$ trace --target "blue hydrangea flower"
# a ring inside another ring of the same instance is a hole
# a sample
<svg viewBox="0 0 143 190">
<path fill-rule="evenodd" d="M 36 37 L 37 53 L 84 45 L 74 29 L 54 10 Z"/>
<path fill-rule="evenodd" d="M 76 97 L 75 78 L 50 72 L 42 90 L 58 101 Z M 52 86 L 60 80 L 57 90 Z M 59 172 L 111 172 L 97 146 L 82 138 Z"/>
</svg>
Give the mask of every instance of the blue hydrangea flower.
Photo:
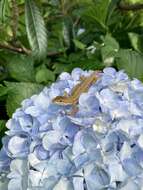
<svg viewBox="0 0 143 190">
<path fill-rule="evenodd" d="M 137 79 L 130 80 L 126 73 L 122 71 L 117 71 L 113 68 L 109 67 L 104 69 L 97 82 L 92 85 L 87 92 L 81 94 L 77 105 L 78 111 L 73 115 L 66 114 L 72 110 L 72 106 L 58 105 L 53 103 L 52 99 L 59 95 L 62 96 L 66 92 L 69 96 L 74 86 L 80 83 L 81 76 L 88 77 L 94 71 L 84 71 L 79 68 L 74 69 L 71 74 L 64 72 L 59 76 L 59 79 L 48 88 L 44 88 L 38 95 L 34 95 L 30 98 L 23 101 L 21 108 L 17 109 L 10 120 L 6 124 L 8 130 L 3 140 L 3 146 L 0 152 L 0 189 L 7 190 L 100 190 L 141 190 L 143 186 L 143 93 L 143 84 Z"/>
</svg>

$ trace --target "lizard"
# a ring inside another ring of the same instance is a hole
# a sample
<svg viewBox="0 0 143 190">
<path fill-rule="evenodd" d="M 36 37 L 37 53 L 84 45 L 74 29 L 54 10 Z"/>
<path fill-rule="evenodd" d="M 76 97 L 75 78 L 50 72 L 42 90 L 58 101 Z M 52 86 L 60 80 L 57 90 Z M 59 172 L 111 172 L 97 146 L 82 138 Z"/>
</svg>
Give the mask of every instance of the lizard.
<svg viewBox="0 0 143 190">
<path fill-rule="evenodd" d="M 78 102 L 79 98 L 82 93 L 87 92 L 90 86 L 97 81 L 98 77 L 98 74 L 102 72 L 99 71 L 94 71 L 91 75 L 87 77 L 83 77 L 83 75 L 81 78 L 82 82 L 78 84 L 72 89 L 71 94 L 71 95 L 58 96 L 53 99 L 52 102 L 59 105 L 71 105 L 73 106 L 73 110 L 72 110 L 70 115 L 72 115 L 77 112 L 76 105 Z"/>
</svg>

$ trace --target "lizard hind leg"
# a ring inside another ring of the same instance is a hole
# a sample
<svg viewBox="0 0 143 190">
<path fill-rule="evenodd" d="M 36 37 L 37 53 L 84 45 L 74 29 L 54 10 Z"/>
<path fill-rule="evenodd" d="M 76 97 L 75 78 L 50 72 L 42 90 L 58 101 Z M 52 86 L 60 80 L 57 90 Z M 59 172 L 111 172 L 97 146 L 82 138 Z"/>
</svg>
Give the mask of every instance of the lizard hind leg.
<svg viewBox="0 0 143 190">
<path fill-rule="evenodd" d="M 86 78 L 85 76 L 80 76 L 80 81 L 84 81 Z"/>
<path fill-rule="evenodd" d="M 98 73 L 94 76 L 93 81 L 94 82 L 96 82 L 99 78 L 101 74 L 101 72 L 96 72 Z"/>
</svg>

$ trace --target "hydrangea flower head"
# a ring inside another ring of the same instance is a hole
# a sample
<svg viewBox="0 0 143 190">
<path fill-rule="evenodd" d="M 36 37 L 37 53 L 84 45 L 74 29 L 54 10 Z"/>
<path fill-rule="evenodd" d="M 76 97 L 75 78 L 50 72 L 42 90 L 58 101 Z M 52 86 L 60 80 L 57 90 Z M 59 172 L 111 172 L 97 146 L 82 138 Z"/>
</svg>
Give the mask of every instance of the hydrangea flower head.
<svg viewBox="0 0 143 190">
<path fill-rule="evenodd" d="M 73 88 L 80 83 L 81 76 L 89 77 L 93 71 L 84 71 L 78 68 L 74 69 L 71 74 L 65 72 L 60 75 L 58 80 L 49 87 L 44 88 L 39 94 L 23 101 L 21 108 L 17 109 L 7 124 L 8 131 L 3 139 L 3 146 L 0 152 L 0 189 L 7 190 L 100 190 L 140 190 L 143 185 L 143 100 L 143 85 L 138 79 L 130 80 L 124 71 L 117 71 L 113 68 L 109 67 L 104 69 L 97 82 L 91 85 L 87 92 L 80 95 L 77 105 L 78 111 L 73 115 L 67 114 L 72 110 L 72 105 L 56 105 L 52 100 L 58 96 L 63 96 L 65 91 L 69 96 Z"/>
</svg>

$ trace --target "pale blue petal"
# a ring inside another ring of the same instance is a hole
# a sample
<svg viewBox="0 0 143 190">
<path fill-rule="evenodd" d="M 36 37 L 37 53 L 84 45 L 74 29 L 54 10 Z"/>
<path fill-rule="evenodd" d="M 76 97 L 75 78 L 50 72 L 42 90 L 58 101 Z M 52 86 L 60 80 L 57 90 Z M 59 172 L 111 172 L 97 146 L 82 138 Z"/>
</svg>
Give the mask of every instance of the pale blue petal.
<svg viewBox="0 0 143 190">
<path fill-rule="evenodd" d="M 19 156 L 23 156 L 27 154 L 28 154 L 29 148 L 29 138 L 28 140 L 27 136 L 14 136 L 9 140 L 8 145 L 8 149 L 10 153 L 11 153 L 13 157 L 15 157 L 19 155 Z"/>
<path fill-rule="evenodd" d="M 56 88 L 52 88 L 52 89 L 49 93 L 49 97 L 48 102 L 50 103 L 52 99 L 53 99 L 58 96 L 61 95 L 61 90 Z M 47 109 L 49 105 L 47 102 Z M 43 103 L 44 103 L 44 102 L 43 101 Z"/>
<path fill-rule="evenodd" d="M 141 134 L 138 139 L 137 141 L 139 146 L 143 149 L 143 134 Z"/>
<path fill-rule="evenodd" d="M 61 178 L 58 183 L 57 183 L 53 189 L 54 190 L 74 190 L 72 183 L 67 179 L 65 178 Z"/>
<path fill-rule="evenodd" d="M 83 131 L 80 131 L 76 134 L 73 145 L 73 150 L 72 148 L 73 152 L 73 153 L 75 156 L 81 154 L 85 152 L 85 149 L 82 143 L 83 133 Z"/>
<path fill-rule="evenodd" d="M 9 131 L 11 132 L 7 131 L 10 132 L 7 134 L 11 133 L 9 134 L 14 134 L 20 131 L 21 131 L 21 127 L 19 123 L 19 122 L 14 119 L 12 119 L 8 120 L 8 122 L 6 123 L 6 127 L 11 130 Z"/>
<path fill-rule="evenodd" d="M 8 190 L 8 182 L 10 182 L 6 179 L 2 180 L 0 178 L 0 189 L 3 190 Z"/>
<path fill-rule="evenodd" d="M 42 184 L 40 184 L 42 180 L 42 176 L 43 177 L 41 172 L 32 170 L 30 170 L 29 173 L 29 179 L 28 179 L 32 187 L 33 186 L 39 186 Z"/>
<path fill-rule="evenodd" d="M 130 146 L 127 142 L 124 142 L 124 143 L 121 149 L 120 154 L 120 158 L 122 161 L 126 159 L 131 157 L 132 153 L 132 150 Z"/>
<path fill-rule="evenodd" d="M 88 190 L 102 189 L 103 188 L 107 186 L 110 182 L 110 178 L 105 170 L 99 167 L 96 167 L 90 166 L 86 168 L 85 173 L 85 180 L 87 187 Z"/>
<path fill-rule="evenodd" d="M 17 171 L 19 174 L 24 175 L 27 171 L 27 161 L 26 160 L 16 159 L 12 161 L 10 167 L 11 171 Z"/>
<path fill-rule="evenodd" d="M 4 149 L 3 147 L 0 151 L 0 174 L 2 171 L 6 171 L 10 168 L 9 167 L 11 160 L 8 156 L 5 150 Z"/>
<path fill-rule="evenodd" d="M 50 101 L 50 99 L 45 93 L 41 92 L 36 98 L 34 102 L 34 104 L 36 107 L 40 107 L 41 109 L 45 110 L 49 107 Z"/>
<path fill-rule="evenodd" d="M 39 108 L 41 107 L 34 106 L 30 106 L 32 107 L 28 107 L 25 111 L 25 113 L 30 115 L 34 117 L 36 117 L 42 114 L 44 112 L 40 109 Z"/>
<path fill-rule="evenodd" d="M 131 158 L 129 159 L 127 159 L 122 162 L 124 170 L 125 170 L 128 175 L 133 176 L 139 175 L 139 174 L 143 172 L 143 170 L 141 166 L 134 160 Z"/>
<path fill-rule="evenodd" d="M 78 173 L 77 171 L 73 177 L 73 182 L 74 190 L 80 190 L 78 189 L 83 190 L 84 190 L 84 181 L 83 174 L 82 170 L 79 170 Z"/>
<path fill-rule="evenodd" d="M 46 150 L 50 150 L 53 144 L 54 144 L 58 143 L 61 137 L 61 133 L 62 132 L 58 131 L 51 130 L 50 132 L 49 130 L 43 138 L 42 142 L 43 146 L 45 149 Z"/>
<path fill-rule="evenodd" d="M 59 181 L 59 177 L 53 176 L 49 177 L 49 178 L 44 180 L 43 185 L 44 189 L 43 187 L 43 190 L 53 190 L 53 189 L 58 182 Z"/>
<path fill-rule="evenodd" d="M 33 105 L 33 103 L 32 99 L 27 99 L 23 100 L 21 104 L 24 110 L 25 109 L 28 107 Z"/>
<path fill-rule="evenodd" d="M 129 182 L 128 180 L 124 186 L 119 189 L 121 190 L 141 190 L 139 185 L 134 182 L 133 180 L 129 180 Z"/>
<path fill-rule="evenodd" d="M 108 75 L 114 76 L 116 74 L 116 70 L 114 68 L 110 67 L 107 67 L 103 69 L 103 72 Z"/>
<path fill-rule="evenodd" d="M 35 150 L 37 158 L 41 160 L 45 160 L 49 158 L 49 152 L 48 151 L 44 149 L 42 145 L 40 145 L 36 147 Z"/>
<path fill-rule="evenodd" d="M 137 79 L 135 79 L 131 81 L 131 85 L 134 89 L 135 90 L 139 90 L 143 92 L 143 86 L 142 82 Z"/>
<path fill-rule="evenodd" d="M 71 74 L 72 78 L 75 80 L 79 80 L 80 78 L 80 76 L 84 76 L 84 71 L 83 70 L 79 68 L 75 68 L 75 70 L 74 68 Z"/>
<path fill-rule="evenodd" d="M 28 171 L 27 160 L 24 160 L 16 159 L 12 161 L 11 164 L 11 172 L 8 176 L 10 179 L 11 177 L 11 179 L 8 185 L 8 190 L 27 190 L 28 182 L 28 178 L 27 173 Z M 15 173 L 15 177 L 14 175 Z"/>
<path fill-rule="evenodd" d="M 8 190 L 27 190 L 23 188 L 22 185 L 22 181 L 19 177 L 18 179 L 14 179 L 10 180 L 10 181 L 8 185 Z"/>
<path fill-rule="evenodd" d="M 76 157 L 75 156 L 74 163 L 75 165 L 78 170 L 80 169 L 86 164 L 90 161 L 89 156 L 87 153 L 84 153 L 80 155 Z"/>
<path fill-rule="evenodd" d="M 125 181 L 128 177 L 128 176 L 124 170 L 121 164 L 117 162 L 112 162 L 114 163 L 110 163 L 108 167 L 109 169 L 109 173 L 111 182 L 117 182 L 115 181 L 121 182 Z"/>
<path fill-rule="evenodd" d="M 84 178 L 82 177 L 74 177 L 73 182 L 74 190 L 80 190 L 78 189 L 83 190 L 84 190 L 84 183 L 83 185 L 84 181 Z"/>
<path fill-rule="evenodd" d="M 65 72 L 64 72 L 60 74 L 59 79 L 62 80 L 71 80 L 71 75 L 69 73 Z"/>
</svg>

